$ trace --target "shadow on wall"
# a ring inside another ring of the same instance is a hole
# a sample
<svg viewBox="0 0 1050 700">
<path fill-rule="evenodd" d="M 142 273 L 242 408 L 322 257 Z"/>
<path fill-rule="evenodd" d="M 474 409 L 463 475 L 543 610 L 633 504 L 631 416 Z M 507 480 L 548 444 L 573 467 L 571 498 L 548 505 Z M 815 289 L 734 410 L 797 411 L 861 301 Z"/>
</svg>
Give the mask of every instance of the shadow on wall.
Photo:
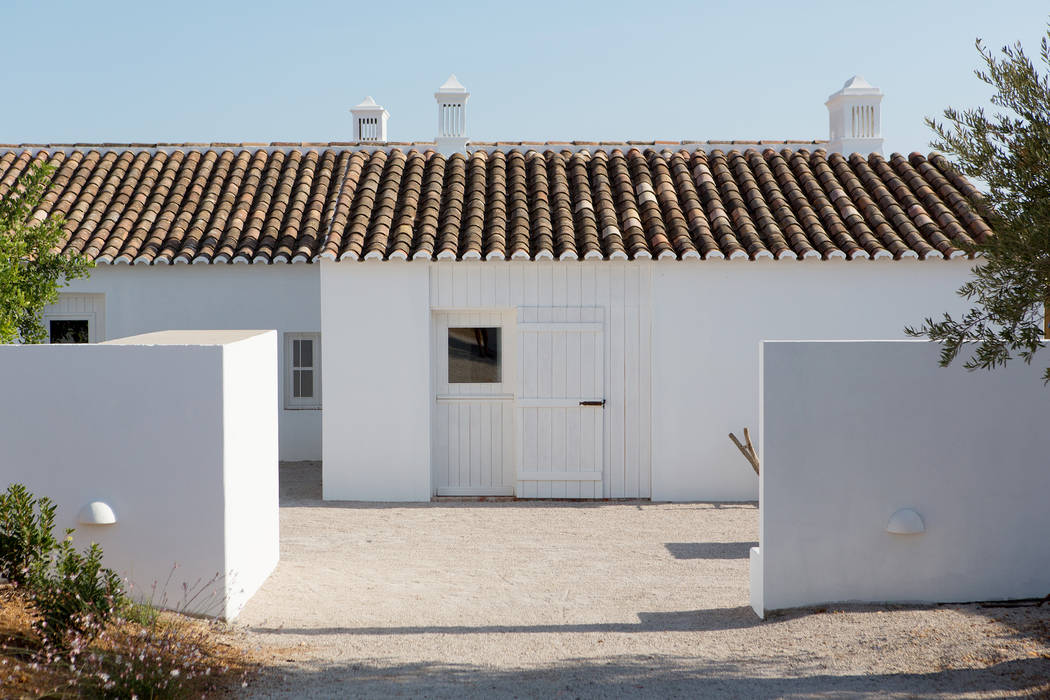
<svg viewBox="0 0 1050 700">
<path fill-rule="evenodd" d="M 912 698 L 942 698 L 950 687 L 993 696 L 1044 689 L 1050 662 L 1043 659 L 1014 660 L 979 669 L 952 668 L 924 673 L 900 673 L 837 675 L 826 674 L 797 677 L 770 675 L 768 667 L 784 667 L 788 660 L 770 661 L 745 665 L 722 662 L 699 662 L 693 657 L 620 656 L 593 660 L 572 659 L 554 666 L 506 671 L 465 664 L 420 663 L 389 665 L 362 663 L 319 665 L 311 668 L 273 669 L 262 684 L 269 692 L 324 696 L 339 688 L 353 687 L 360 696 L 380 697 L 392 694 L 438 698 L 460 698 L 464 696 L 569 697 L 721 697 L 773 698 L 835 695 L 883 697 L 900 694 Z"/>
<path fill-rule="evenodd" d="M 683 543 L 664 543 L 668 551 L 675 559 L 683 560 L 692 559 L 708 559 L 712 560 L 731 559 L 744 559 L 749 558 L 750 549 L 760 544 L 756 541 L 748 542 L 705 542 Z"/>
</svg>

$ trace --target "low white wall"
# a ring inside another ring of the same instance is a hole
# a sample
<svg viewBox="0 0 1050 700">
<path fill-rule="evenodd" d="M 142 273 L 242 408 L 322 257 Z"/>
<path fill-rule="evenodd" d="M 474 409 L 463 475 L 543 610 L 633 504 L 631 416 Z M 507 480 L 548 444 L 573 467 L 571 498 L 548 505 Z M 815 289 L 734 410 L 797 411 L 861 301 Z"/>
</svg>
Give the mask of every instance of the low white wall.
<svg viewBox="0 0 1050 700">
<path fill-rule="evenodd" d="M 0 403 L 0 487 L 22 482 L 34 494 L 51 498 L 57 506 L 56 530 L 75 527 L 78 548 L 94 541 L 104 546 L 105 564 L 129 579 L 134 596 L 177 607 L 182 603 L 182 583 L 193 588 L 216 580 L 189 610 L 232 618 L 277 562 L 277 455 L 272 431 L 276 409 L 276 335 L 269 332 L 159 334 L 96 345 L 0 346 L 0 382 L 6 399 Z M 118 523 L 103 526 L 78 524 L 80 508 L 97 499 L 113 507 Z"/>
<path fill-rule="evenodd" d="M 1050 432 L 1045 428 L 1050 409 L 1050 390 L 1041 383 L 1042 367 L 1015 362 L 992 372 L 968 373 L 958 364 L 946 369 L 936 366 L 940 346 L 922 341 L 870 342 L 766 342 L 762 357 L 760 549 L 752 559 L 761 582 L 758 591 L 752 582 L 752 600 L 758 614 L 781 608 L 844 601 L 912 601 L 941 602 L 1040 597 L 1050 594 L 1050 506 Z M 925 533 L 901 535 L 885 531 L 892 515 L 901 508 L 912 508 L 924 519 Z"/>
<path fill-rule="evenodd" d="M 429 501 L 431 494 L 430 449 L 429 282 L 428 265 L 421 263 L 321 263 L 321 294 L 323 377 L 323 497 L 328 500 Z"/>
<path fill-rule="evenodd" d="M 275 329 L 279 332 L 320 332 L 319 274 L 318 265 L 290 264 L 262 265 L 221 264 L 154 266 L 98 265 L 88 278 L 74 281 L 61 292 L 105 294 L 104 339 L 119 338 L 143 333 L 173 329 Z M 321 410 L 284 410 L 282 397 L 279 423 L 281 460 L 319 460 L 321 456 Z M 278 342 L 278 373 L 283 369 L 283 342 Z"/>
<path fill-rule="evenodd" d="M 279 558 L 278 410 L 279 381 L 276 373 L 278 344 L 275 332 L 266 332 L 223 347 L 223 489 L 225 504 L 225 526 L 226 618 L 235 617 L 277 565 Z"/>
<path fill-rule="evenodd" d="M 904 325 L 920 323 L 923 318 L 966 308 L 954 291 L 969 277 L 969 261 L 817 261 L 695 263 L 685 262 L 654 263 L 652 319 L 652 496 L 654 500 L 754 500 L 758 494 L 758 478 L 726 436 L 731 431 L 739 436 L 746 425 L 755 436 L 758 422 L 757 412 L 759 344 L 761 340 L 904 338 Z"/>
</svg>

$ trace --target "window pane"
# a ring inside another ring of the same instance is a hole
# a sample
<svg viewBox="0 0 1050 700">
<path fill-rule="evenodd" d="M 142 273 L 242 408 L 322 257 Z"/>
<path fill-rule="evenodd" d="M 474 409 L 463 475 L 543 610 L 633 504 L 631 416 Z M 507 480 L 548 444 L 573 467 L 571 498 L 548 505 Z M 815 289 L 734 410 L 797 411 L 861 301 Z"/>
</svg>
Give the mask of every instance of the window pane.
<svg viewBox="0 0 1050 700">
<path fill-rule="evenodd" d="M 300 358 L 296 365 L 302 367 L 313 367 L 312 350 L 313 341 L 309 339 L 304 339 L 296 342 L 300 343 Z"/>
<path fill-rule="evenodd" d="M 501 383 L 501 353 L 500 348 L 501 332 L 499 327 L 491 328 L 448 328 L 448 383 Z"/>
<path fill-rule="evenodd" d="M 89 343 L 88 320 L 51 320 L 49 324 L 50 338 L 50 342 L 54 344 L 69 343 Z"/>
<path fill-rule="evenodd" d="M 313 370 L 297 370 L 297 386 L 298 392 L 296 395 L 297 398 L 309 398 L 313 397 Z"/>
<path fill-rule="evenodd" d="M 301 356 L 301 340 L 292 340 L 293 350 L 293 359 L 292 366 L 297 367 L 301 366 L 300 358 Z"/>
</svg>

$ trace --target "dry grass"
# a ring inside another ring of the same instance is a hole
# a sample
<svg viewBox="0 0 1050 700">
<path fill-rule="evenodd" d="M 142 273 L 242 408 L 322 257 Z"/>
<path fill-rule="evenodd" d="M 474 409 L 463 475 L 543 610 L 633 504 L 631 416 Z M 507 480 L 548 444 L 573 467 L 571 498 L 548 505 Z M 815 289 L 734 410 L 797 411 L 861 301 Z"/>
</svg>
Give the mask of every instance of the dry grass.
<svg viewBox="0 0 1050 700">
<path fill-rule="evenodd" d="M 31 628 L 35 615 L 25 596 L 11 585 L 0 585 L 0 698 L 62 698 L 131 695 L 124 689 L 144 686 L 161 690 L 156 697 L 224 697 L 240 689 L 258 671 L 259 661 L 245 651 L 224 641 L 221 624 L 166 612 L 160 613 L 152 623 L 122 621 L 109 625 L 103 634 L 88 646 L 73 663 L 59 659 L 48 660 L 46 651 Z M 106 681 L 116 684 L 105 690 Z M 142 691 L 141 698 L 153 694 Z"/>
</svg>

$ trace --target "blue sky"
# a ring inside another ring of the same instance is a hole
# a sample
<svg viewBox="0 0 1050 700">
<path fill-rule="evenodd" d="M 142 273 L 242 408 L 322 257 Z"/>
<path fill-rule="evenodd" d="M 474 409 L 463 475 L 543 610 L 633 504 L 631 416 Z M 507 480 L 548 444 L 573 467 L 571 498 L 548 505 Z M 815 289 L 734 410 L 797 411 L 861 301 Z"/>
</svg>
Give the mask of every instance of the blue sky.
<svg viewBox="0 0 1050 700">
<path fill-rule="evenodd" d="M 436 121 L 433 92 L 453 71 L 471 92 L 468 132 L 474 140 L 774 139 L 827 137 L 827 114 L 822 102 L 855 73 L 883 89 L 883 130 L 888 151 L 927 150 L 930 136 L 922 117 L 940 114 L 944 107 L 984 104 L 989 93 L 972 74 L 979 60 L 973 44 L 978 35 L 994 48 L 1020 40 L 1034 57 L 1050 11 L 1048 2 L 734 2 L 523 2 L 503 4 L 463 1 L 434 3 L 350 2 L 4 2 L 0 7 L 0 142 L 349 140 L 353 136 L 348 109 L 369 94 L 390 111 L 389 135 L 392 140 L 432 140 Z"/>
</svg>

